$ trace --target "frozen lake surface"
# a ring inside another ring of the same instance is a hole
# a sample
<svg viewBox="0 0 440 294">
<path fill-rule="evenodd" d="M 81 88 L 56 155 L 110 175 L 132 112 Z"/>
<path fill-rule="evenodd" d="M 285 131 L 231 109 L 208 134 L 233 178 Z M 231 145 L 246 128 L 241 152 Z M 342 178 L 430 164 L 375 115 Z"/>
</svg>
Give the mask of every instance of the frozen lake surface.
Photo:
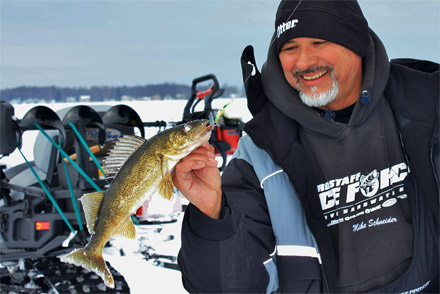
<svg viewBox="0 0 440 294">
<path fill-rule="evenodd" d="M 187 293 L 182 284 L 180 271 L 163 267 L 159 261 L 172 263 L 176 262 L 166 258 L 146 259 L 145 253 L 154 254 L 160 256 L 168 256 L 177 257 L 178 251 L 180 247 L 180 232 L 183 213 L 179 213 L 177 221 L 173 223 L 150 225 L 140 225 L 136 226 L 137 236 L 137 240 L 130 240 L 119 238 L 111 241 L 111 247 L 104 248 L 104 259 L 110 262 L 113 267 L 123 275 L 130 288 L 130 293 L 134 294 L 155 293 Z M 123 251 L 123 256 L 120 255 Z"/>
</svg>

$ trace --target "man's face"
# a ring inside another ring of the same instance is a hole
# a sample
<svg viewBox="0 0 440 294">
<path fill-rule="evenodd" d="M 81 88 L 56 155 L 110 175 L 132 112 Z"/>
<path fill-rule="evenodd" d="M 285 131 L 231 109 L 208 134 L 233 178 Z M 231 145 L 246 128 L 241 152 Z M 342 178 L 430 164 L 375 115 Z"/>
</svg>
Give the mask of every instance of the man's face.
<svg viewBox="0 0 440 294">
<path fill-rule="evenodd" d="M 279 54 L 279 58 L 286 78 L 290 85 L 300 92 L 300 96 L 304 103 L 309 106 L 320 107 L 327 109 L 336 110 L 347 107 L 357 101 L 361 90 L 362 82 L 362 58 L 352 51 L 344 47 L 334 43 L 320 39 L 308 38 L 303 37 L 291 39 L 283 45 Z"/>
</svg>

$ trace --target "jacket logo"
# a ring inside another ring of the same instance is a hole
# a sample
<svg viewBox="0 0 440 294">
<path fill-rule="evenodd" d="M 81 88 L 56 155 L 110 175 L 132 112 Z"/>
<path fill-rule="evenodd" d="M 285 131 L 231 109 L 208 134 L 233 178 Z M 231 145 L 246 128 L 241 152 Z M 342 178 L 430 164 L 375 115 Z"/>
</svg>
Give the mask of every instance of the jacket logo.
<svg viewBox="0 0 440 294">
<path fill-rule="evenodd" d="M 295 27 L 298 22 L 298 19 L 295 19 L 290 21 L 284 22 L 278 26 L 277 31 L 277 37 L 278 39 L 281 35 L 282 34 L 288 30 Z"/>
<path fill-rule="evenodd" d="M 367 197 L 368 197 L 372 196 L 376 194 L 379 188 L 379 184 L 378 177 L 379 179 L 379 174 L 376 169 L 366 176 L 362 175 L 360 181 L 360 189 L 363 195 Z"/>
<path fill-rule="evenodd" d="M 400 163 L 390 167 L 379 171 L 375 169 L 366 175 L 358 173 L 338 179 L 328 181 L 317 186 L 322 210 L 325 218 L 330 226 L 376 211 L 376 210 L 393 206 L 400 199 L 405 199 L 407 196 L 403 185 L 403 181 L 410 171 L 406 163 Z"/>
</svg>

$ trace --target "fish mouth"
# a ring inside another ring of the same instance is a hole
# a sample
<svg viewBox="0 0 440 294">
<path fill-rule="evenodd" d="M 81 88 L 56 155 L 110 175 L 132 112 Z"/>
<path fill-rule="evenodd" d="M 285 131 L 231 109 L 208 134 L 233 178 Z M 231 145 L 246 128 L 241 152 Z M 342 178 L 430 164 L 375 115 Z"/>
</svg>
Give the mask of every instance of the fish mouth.
<svg viewBox="0 0 440 294">
<path fill-rule="evenodd" d="M 193 138 L 197 140 L 198 141 L 205 141 L 209 140 L 210 137 L 215 126 L 215 124 L 210 124 L 208 120 L 205 120 L 201 121 L 197 131 L 193 134 Z"/>
<path fill-rule="evenodd" d="M 207 120 L 203 120 L 199 126 L 199 128 L 198 130 L 194 135 L 196 139 L 197 137 L 202 140 L 208 140 L 210 137 L 213 130 L 215 126 L 215 124 L 209 124 L 211 123 Z"/>
<path fill-rule="evenodd" d="M 209 122 L 206 122 L 205 127 L 206 125 L 206 130 L 207 132 L 211 132 L 215 125 L 214 124 L 210 125 L 209 126 Z"/>
<path fill-rule="evenodd" d="M 212 131 L 215 126 L 215 124 L 209 124 L 209 122 L 208 120 L 205 124 L 206 130 L 205 128 L 206 133 L 205 133 L 208 139 L 209 139 L 212 133 Z"/>
</svg>

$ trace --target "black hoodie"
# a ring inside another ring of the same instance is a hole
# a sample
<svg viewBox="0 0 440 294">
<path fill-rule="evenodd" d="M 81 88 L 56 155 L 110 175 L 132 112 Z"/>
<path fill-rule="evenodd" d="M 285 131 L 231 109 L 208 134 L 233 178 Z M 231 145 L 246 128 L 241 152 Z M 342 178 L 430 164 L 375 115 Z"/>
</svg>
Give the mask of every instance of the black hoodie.
<svg viewBox="0 0 440 294">
<path fill-rule="evenodd" d="M 302 103 L 297 92 L 286 82 L 274 45 L 270 48 L 267 62 L 262 70 L 262 80 L 267 98 L 284 114 L 298 122 L 300 137 L 314 174 L 310 180 L 310 191 L 315 191 L 305 195 L 304 201 L 310 205 L 313 218 L 325 222 L 329 228 L 337 262 L 338 288 L 340 292 L 363 292 L 380 287 L 394 280 L 407 269 L 412 252 L 412 232 L 409 201 L 402 183 L 409 172 L 401 146 L 396 124 L 391 108 L 383 95 L 389 73 L 389 63 L 384 47 L 372 31 L 371 40 L 367 55 L 363 61 L 364 69 L 362 95 L 370 95 L 367 100 L 358 99 L 348 123 L 339 123 L 332 119 L 317 116 L 318 112 Z M 392 234 L 393 238 L 384 238 Z"/>
</svg>

